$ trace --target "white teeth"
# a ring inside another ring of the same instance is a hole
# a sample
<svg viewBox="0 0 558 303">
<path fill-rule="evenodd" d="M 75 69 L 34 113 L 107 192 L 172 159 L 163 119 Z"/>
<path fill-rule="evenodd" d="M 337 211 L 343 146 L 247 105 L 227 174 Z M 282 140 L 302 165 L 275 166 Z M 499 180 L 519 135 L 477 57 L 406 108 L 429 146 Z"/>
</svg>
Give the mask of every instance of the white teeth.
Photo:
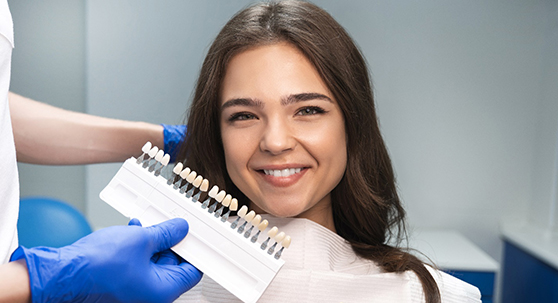
<svg viewBox="0 0 558 303">
<path fill-rule="evenodd" d="M 289 168 L 291 169 L 275 170 L 264 170 L 264 173 L 267 175 L 271 175 L 275 177 L 287 177 L 294 174 L 299 173 L 301 172 L 301 168 Z"/>
</svg>

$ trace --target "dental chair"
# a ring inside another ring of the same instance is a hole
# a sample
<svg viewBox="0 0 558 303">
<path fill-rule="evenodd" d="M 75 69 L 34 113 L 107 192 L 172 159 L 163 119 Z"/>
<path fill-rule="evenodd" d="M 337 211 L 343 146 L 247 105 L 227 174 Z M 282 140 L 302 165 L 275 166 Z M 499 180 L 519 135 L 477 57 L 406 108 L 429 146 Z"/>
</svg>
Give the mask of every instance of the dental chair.
<svg viewBox="0 0 558 303">
<path fill-rule="evenodd" d="M 20 199 L 20 204 L 18 224 L 18 236 L 20 245 L 27 247 L 41 246 L 60 247 L 71 244 L 82 237 L 92 232 L 90 225 L 84 216 L 75 208 L 66 202 L 47 197 L 28 197 Z"/>
</svg>

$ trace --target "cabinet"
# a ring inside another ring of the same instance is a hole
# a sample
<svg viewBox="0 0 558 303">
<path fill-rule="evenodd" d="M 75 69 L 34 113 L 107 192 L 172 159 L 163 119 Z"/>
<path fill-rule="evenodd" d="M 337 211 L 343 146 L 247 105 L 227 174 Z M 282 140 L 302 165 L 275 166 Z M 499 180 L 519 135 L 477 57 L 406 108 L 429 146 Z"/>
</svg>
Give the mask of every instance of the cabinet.
<svg viewBox="0 0 558 303">
<path fill-rule="evenodd" d="M 496 279 L 499 268 L 499 264 L 486 253 L 459 232 L 452 230 L 428 230 L 417 230 L 414 232 L 410 242 L 410 247 L 416 249 L 430 259 L 442 270 L 480 289 L 483 303 L 490 303 L 494 302 Z M 417 256 L 421 257 L 419 253 Z"/>
<path fill-rule="evenodd" d="M 554 303 L 558 303 L 558 235 L 549 233 L 542 229 L 526 224 L 521 225 L 517 224 L 507 225 L 502 228 L 502 234 L 504 242 L 504 254 L 502 270 L 503 277 L 502 282 L 502 302 L 509 303 L 521 302 Z"/>
</svg>

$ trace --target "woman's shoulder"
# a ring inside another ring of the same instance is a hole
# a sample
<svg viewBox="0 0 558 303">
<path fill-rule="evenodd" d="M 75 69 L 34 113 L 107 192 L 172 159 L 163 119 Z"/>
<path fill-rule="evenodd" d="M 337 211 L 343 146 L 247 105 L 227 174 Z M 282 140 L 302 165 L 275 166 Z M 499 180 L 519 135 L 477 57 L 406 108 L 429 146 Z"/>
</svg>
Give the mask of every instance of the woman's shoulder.
<svg viewBox="0 0 558 303">
<path fill-rule="evenodd" d="M 446 303 L 468 303 L 470 302 L 481 303 L 481 295 L 478 288 L 440 270 L 438 270 L 426 265 L 427 268 L 437 283 L 441 296 L 441 302 Z M 413 298 L 413 302 L 424 302 L 424 296 L 422 286 L 419 279 L 411 270 L 407 274 L 409 275 L 412 282 L 411 289 L 411 293 Z"/>
</svg>

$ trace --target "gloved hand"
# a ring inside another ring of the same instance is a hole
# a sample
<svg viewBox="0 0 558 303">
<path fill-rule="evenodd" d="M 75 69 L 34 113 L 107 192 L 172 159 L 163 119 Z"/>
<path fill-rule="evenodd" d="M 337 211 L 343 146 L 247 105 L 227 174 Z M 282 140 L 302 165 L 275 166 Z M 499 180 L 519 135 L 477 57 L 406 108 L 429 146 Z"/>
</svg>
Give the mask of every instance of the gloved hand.
<svg viewBox="0 0 558 303">
<path fill-rule="evenodd" d="M 170 163 L 176 162 L 176 158 L 183 142 L 185 138 L 187 129 L 186 125 L 172 125 L 162 124 L 164 131 L 163 130 L 164 138 L 164 149 L 165 153 L 169 154 L 171 158 L 170 159 Z"/>
<path fill-rule="evenodd" d="M 151 257 L 151 261 L 157 264 L 162 265 L 176 265 L 180 264 L 185 261 L 170 249 L 169 249 L 156 253 Z M 142 225 L 139 219 L 134 218 L 129 221 L 128 225 L 131 226 L 139 226 L 141 227 Z"/>
<path fill-rule="evenodd" d="M 151 227 L 131 226 L 114 226 L 97 231 L 77 241 L 73 244 L 58 249 L 45 247 L 28 248 L 20 247 L 12 254 L 11 261 L 25 258 L 29 272 L 32 297 L 32 302 L 65 302 L 69 301 L 88 302 L 171 302 L 198 283 L 202 275 L 195 267 L 176 256 L 168 250 L 183 239 L 189 230 L 186 220 L 176 218 Z M 131 224 L 136 226 L 139 222 Z"/>
</svg>

